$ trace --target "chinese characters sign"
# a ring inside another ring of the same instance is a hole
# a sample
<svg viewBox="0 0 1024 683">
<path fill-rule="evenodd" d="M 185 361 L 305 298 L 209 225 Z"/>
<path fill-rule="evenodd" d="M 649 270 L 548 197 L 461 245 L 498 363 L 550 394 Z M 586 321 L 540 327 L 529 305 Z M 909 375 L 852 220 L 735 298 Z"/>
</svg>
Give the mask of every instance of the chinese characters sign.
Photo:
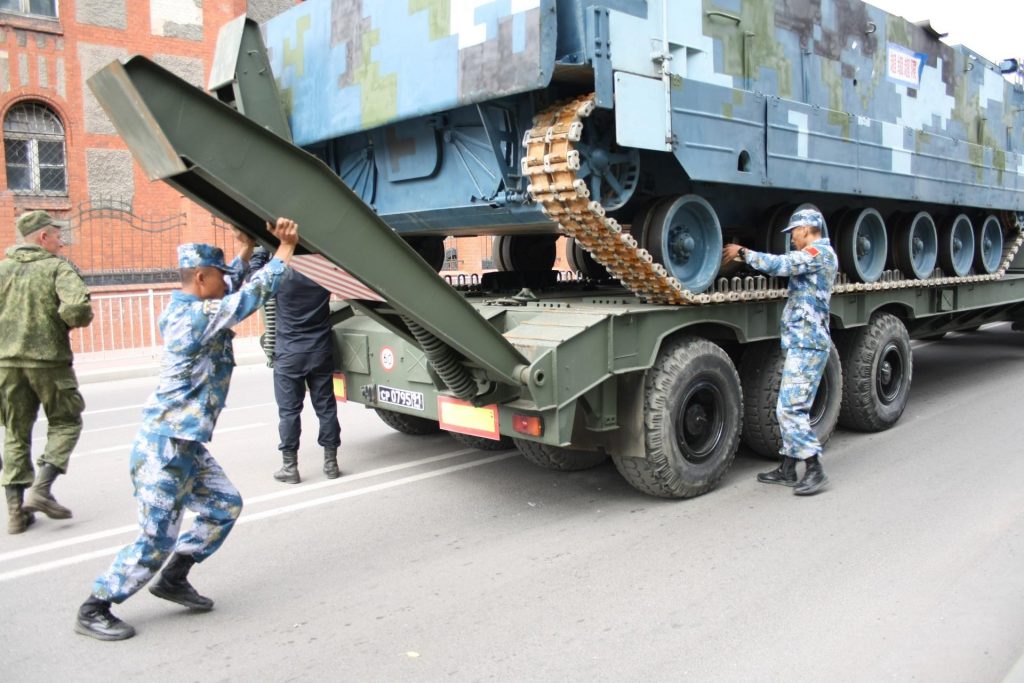
<svg viewBox="0 0 1024 683">
<path fill-rule="evenodd" d="M 890 81 L 916 89 L 920 89 L 920 81 L 924 66 L 928 58 L 927 54 L 914 52 L 896 44 L 889 43 L 887 47 L 887 77 Z"/>
</svg>

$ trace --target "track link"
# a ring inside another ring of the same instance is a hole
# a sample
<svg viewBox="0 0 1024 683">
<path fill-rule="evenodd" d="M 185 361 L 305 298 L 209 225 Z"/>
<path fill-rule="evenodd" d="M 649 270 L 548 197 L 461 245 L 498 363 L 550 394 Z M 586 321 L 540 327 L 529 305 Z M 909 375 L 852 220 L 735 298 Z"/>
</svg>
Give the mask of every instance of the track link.
<svg viewBox="0 0 1024 683">
<path fill-rule="evenodd" d="M 561 232 L 572 237 L 631 292 L 651 303 L 679 305 L 709 304 L 784 298 L 788 292 L 782 279 L 759 276 L 720 278 L 708 292 L 697 294 L 688 290 L 660 264 L 614 219 L 607 216 L 604 207 L 591 199 L 585 180 L 576 176 L 580 166 L 580 155 L 574 144 L 581 139 L 585 120 L 595 109 L 594 94 L 557 103 L 534 116 L 532 128 L 525 134 L 523 141 L 525 153 L 520 163 L 523 175 L 529 178 L 528 191 L 547 216 L 559 225 Z M 898 270 L 885 271 L 878 281 L 871 283 L 849 283 L 842 274 L 836 279 L 833 294 L 909 288 L 945 286 L 997 280 L 1003 277 L 1024 241 L 1024 231 L 1016 216 L 1007 212 L 1000 218 L 1004 232 L 1017 231 L 1016 239 L 1005 244 L 1000 268 L 992 274 L 945 277 L 939 269 L 928 279 L 908 279 Z"/>
</svg>

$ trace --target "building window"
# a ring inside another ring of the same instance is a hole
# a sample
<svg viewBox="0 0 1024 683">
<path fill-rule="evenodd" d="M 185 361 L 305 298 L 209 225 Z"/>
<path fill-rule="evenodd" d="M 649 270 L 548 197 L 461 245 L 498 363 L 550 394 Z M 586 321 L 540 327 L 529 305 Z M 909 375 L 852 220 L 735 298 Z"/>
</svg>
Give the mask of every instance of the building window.
<svg viewBox="0 0 1024 683">
<path fill-rule="evenodd" d="M 57 17 L 57 0 L 0 0 L 0 11 L 20 14 L 54 18 Z"/>
<path fill-rule="evenodd" d="M 459 269 L 459 265 L 457 249 L 456 247 L 449 247 L 445 249 L 444 260 L 441 270 L 444 271 L 455 271 Z"/>
<path fill-rule="evenodd" d="M 60 120 L 52 110 L 38 103 L 22 103 L 11 108 L 3 122 L 5 156 L 8 188 L 18 194 L 67 196 L 65 144 L 64 128 Z"/>
</svg>

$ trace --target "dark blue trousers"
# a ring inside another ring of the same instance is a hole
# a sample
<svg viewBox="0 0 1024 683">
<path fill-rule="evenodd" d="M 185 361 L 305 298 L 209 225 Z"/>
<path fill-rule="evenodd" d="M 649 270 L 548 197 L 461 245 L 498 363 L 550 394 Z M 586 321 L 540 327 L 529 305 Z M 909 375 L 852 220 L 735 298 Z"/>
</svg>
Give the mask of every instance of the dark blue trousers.
<svg viewBox="0 0 1024 683">
<path fill-rule="evenodd" d="M 280 443 L 279 450 L 298 452 L 301 430 L 300 418 L 307 389 L 319 422 L 318 442 L 321 447 L 336 449 L 340 446 L 340 428 L 337 416 L 337 406 L 333 391 L 333 365 L 330 353 L 312 352 L 291 354 L 276 354 L 273 366 L 275 398 L 278 406 Z"/>
</svg>

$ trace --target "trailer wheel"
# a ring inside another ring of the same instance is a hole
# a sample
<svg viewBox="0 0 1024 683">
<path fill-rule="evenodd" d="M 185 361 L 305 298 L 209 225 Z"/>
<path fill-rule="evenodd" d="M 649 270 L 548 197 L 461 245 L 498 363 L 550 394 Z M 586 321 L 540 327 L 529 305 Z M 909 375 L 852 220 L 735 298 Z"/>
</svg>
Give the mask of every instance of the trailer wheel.
<svg viewBox="0 0 1024 683">
<path fill-rule="evenodd" d="M 450 431 L 449 434 L 455 441 L 464 446 L 486 451 L 499 451 L 511 449 L 514 445 L 511 438 L 503 436 L 498 440 L 494 440 L 487 438 Z"/>
<path fill-rule="evenodd" d="M 777 459 L 782 447 L 782 437 L 776 413 L 782 374 L 786 353 L 775 340 L 748 345 L 743 355 L 739 372 L 744 401 L 744 409 L 742 438 L 746 445 L 760 455 Z M 810 412 L 810 423 L 817 439 L 823 445 L 829 440 L 836 426 L 839 416 L 842 397 L 842 370 L 838 351 L 833 343 L 830 349 L 829 357 Z"/>
<path fill-rule="evenodd" d="M 440 429 L 437 421 L 384 409 L 376 408 L 375 411 L 382 421 L 394 430 L 404 434 L 417 436 L 437 433 Z"/>
<path fill-rule="evenodd" d="M 843 395 L 839 424 L 845 427 L 862 431 L 882 431 L 894 425 L 902 414 L 908 401 L 912 375 L 912 357 L 909 335 L 905 326 L 895 315 L 877 312 L 864 327 L 840 335 L 836 340 L 843 368 Z"/>
<path fill-rule="evenodd" d="M 514 444 L 526 460 L 544 469 L 559 471 L 577 471 L 589 469 L 600 465 L 606 461 L 608 456 L 604 452 L 596 451 L 577 450 L 549 445 L 521 439 L 513 439 Z"/>
<path fill-rule="evenodd" d="M 645 493 L 666 498 L 689 498 L 705 493 L 715 486 L 729 468 L 735 456 L 742 424 L 742 394 L 738 375 L 728 355 L 718 346 L 707 340 L 689 337 L 671 343 L 662 349 L 654 366 L 646 372 L 644 388 L 643 425 L 645 457 L 631 457 L 613 454 L 615 465 L 629 483 Z"/>
</svg>

